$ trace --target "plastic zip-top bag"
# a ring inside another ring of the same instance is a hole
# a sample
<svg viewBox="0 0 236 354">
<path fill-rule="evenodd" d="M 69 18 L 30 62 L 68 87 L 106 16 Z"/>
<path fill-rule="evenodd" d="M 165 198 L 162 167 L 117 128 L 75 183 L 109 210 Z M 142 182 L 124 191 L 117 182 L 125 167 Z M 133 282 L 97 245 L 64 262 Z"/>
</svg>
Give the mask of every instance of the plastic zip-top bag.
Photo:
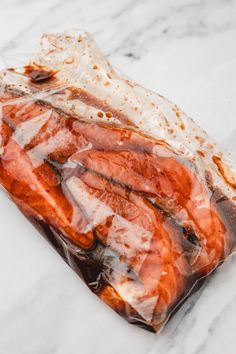
<svg viewBox="0 0 236 354">
<path fill-rule="evenodd" d="M 0 76 L 0 184 L 23 213 L 42 233 L 65 260 L 81 277 L 92 291 L 117 312 L 130 322 L 154 331 L 160 330 L 169 318 L 190 294 L 198 288 L 204 279 L 234 250 L 236 231 L 236 163 L 229 154 L 221 149 L 212 139 L 175 105 L 163 97 L 142 87 L 117 73 L 97 48 L 89 33 L 71 31 L 60 35 L 46 34 L 42 36 L 39 51 L 25 67 L 2 70 Z"/>
</svg>

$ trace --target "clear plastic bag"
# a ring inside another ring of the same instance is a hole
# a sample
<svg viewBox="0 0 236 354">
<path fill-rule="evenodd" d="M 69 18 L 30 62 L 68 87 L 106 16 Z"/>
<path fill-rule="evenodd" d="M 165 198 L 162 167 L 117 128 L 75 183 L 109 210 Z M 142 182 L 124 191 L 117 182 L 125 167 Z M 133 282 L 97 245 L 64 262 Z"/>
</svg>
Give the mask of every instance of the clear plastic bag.
<svg viewBox="0 0 236 354">
<path fill-rule="evenodd" d="M 229 154 L 221 149 L 212 139 L 175 105 L 161 96 L 142 87 L 116 72 L 96 47 L 90 35 L 83 32 L 72 31 L 58 35 L 46 34 L 42 36 L 39 51 L 25 67 L 2 70 L 0 76 L 0 184 L 29 220 L 38 228 L 70 266 L 82 277 L 90 289 L 117 312 L 130 322 L 154 331 L 160 330 L 169 318 L 188 296 L 198 288 L 204 279 L 234 250 L 236 231 L 236 163 Z"/>
</svg>

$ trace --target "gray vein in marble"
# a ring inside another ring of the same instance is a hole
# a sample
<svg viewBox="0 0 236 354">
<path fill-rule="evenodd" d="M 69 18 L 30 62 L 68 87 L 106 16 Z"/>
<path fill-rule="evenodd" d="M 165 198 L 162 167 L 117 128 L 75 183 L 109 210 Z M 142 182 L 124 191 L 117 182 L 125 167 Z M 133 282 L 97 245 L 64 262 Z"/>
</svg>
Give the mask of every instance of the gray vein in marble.
<svg viewBox="0 0 236 354">
<path fill-rule="evenodd" d="M 34 341 L 28 341 L 28 336 L 36 337 L 38 331 L 38 339 L 42 338 L 41 345 L 41 353 L 46 352 L 52 354 L 57 353 L 58 345 L 56 338 L 52 333 L 63 334 L 63 328 L 66 324 L 64 322 L 62 317 L 65 312 L 69 314 L 72 310 L 71 305 L 63 291 L 63 287 L 56 292 L 54 284 L 57 278 L 61 279 L 60 274 L 56 273 L 52 274 L 42 276 L 42 278 L 38 278 L 31 290 L 18 299 L 18 302 L 12 306 L 11 311 L 8 311 L 7 316 L 4 316 L 4 322 L 0 323 L 0 329 L 2 338 L 1 343 L 1 353 L 7 354 L 10 353 L 8 349 L 12 340 L 12 335 L 17 334 L 19 337 L 19 330 L 24 340 L 24 347 L 20 349 L 22 353 L 27 354 L 38 353 L 35 346 L 34 348 Z M 41 323 L 41 328 L 38 327 L 37 320 L 40 311 L 45 312 L 44 323 Z M 52 316 L 47 313 L 48 308 L 52 309 L 55 306 L 55 310 Z M 63 304 L 63 311 L 57 311 L 58 303 Z M 22 317 L 26 320 L 21 325 Z M 45 289 L 47 289 L 47 294 L 45 297 Z M 49 331 L 46 329 L 52 329 Z"/>
<path fill-rule="evenodd" d="M 155 0 L 142 1 L 138 0 L 132 0 L 119 3 L 114 1 L 102 0 L 97 5 L 92 1 L 86 1 L 86 8 L 83 7 L 85 1 L 79 1 L 69 0 L 65 8 L 64 1 L 56 0 L 46 9 L 32 18 L 31 23 L 6 45 L 0 47 L 2 52 L 14 48 L 16 49 L 28 46 L 27 39 L 33 35 L 37 35 L 43 31 L 48 31 L 58 29 L 67 24 L 72 23 L 78 27 L 87 29 L 92 32 L 102 47 L 103 51 L 110 55 L 116 53 L 124 54 L 132 53 L 134 57 L 139 58 L 145 50 L 149 50 L 154 43 L 166 41 L 187 36 L 202 36 L 214 34 L 235 28 L 236 22 L 233 15 L 229 18 L 220 15 L 225 8 L 229 8 L 231 13 L 236 15 L 236 1 L 231 1 L 217 0 L 213 2 L 208 0 L 191 1 L 186 2 L 181 6 L 174 1 L 158 2 Z M 98 16 L 93 15 L 94 6 L 98 12 Z M 216 16 L 217 20 L 212 22 L 212 17 Z M 152 12 L 148 9 L 152 7 Z"/>
<path fill-rule="evenodd" d="M 194 354 L 199 354 L 204 352 L 208 353 L 205 350 L 209 341 L 210 338 L 215 334 L 216 330 L 219 326 L 219 324 L 226 313 L 232 311 L 232 306 L 236 301 L 236 295 L 235 295 L 230 302 L 227 303 L 221 311 L 213 320 L 211 324 L 208 328 L 207 333 L 205 333 L 205 337 L 204 338 L 201 342 L 199 346 L 197 348 L 193 353 Z"/>
<path fill-rule="evenodd" d="M 1 53 L 7 52 L 7 51 L 11 49 L 18 48 L 18 44 L 20 47 L 20 43 L 25 41 L 30 32 L 38 25 L 36 24 L 41 22 L 39 21 L 45 17 L 45 16 L 50 17 L 52 13 L 59 9 L 60 7 L 64 5 L 64 0 L 58 1 L 60 0 L 56 0 L 56 4 L 54 4 L 40 13 L 37 13 L 35 17 L 29 19 L 31 20 L 29 24 L 24 28 L 11 40 L 4 46 L 2 48 L 0 45 L 0 49 Z M 19 3 L 21 6 L 21 3 L 25 5 L 27 2 L 23 1 L 25 0 L 20 0 Z"/>
</svg>

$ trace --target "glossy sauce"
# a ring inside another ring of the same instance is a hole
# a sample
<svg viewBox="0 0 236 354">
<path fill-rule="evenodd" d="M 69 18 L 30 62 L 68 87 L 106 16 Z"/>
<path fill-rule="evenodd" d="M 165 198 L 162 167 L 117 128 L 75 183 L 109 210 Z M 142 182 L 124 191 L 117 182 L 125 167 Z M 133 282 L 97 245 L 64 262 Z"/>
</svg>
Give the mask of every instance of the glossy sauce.
<svg viewBox="0 0 236 354">
<path fill-rule="evenodd" d="M 91 123 L 83 123 L 71 117 L 66 116 L 35 102 L 15 105 L 10 103 L 3 106 L 2 123 L 0 129 L 4 150 L 0 157 L 0 182 L 25 215 L 33 222 L 68 263 L 84 280 L 91 290 L 116 311 L 130 321 L 156 331 L 166 319 L 179 302 L 190 290 L 197 279 L 212 270 L 231 250 L 230 232 L 234 229 L 227 216 L 222 217 L 220 205 L 207 198 L 205 189 L 194 174 L 189 163 L 182 163 L 165 142 L 148 138 L 130 129 L 107 126 Z M 35 83 L 50 80 L 54 75 L 42 69 L 27 68 L 28 74 Z M 74 98 L 88 101 L 87 96 L 77 92 L 72 93 Z M 107 116 L 118 114 L 110 107 L 104 107 Z"/>
</svg>

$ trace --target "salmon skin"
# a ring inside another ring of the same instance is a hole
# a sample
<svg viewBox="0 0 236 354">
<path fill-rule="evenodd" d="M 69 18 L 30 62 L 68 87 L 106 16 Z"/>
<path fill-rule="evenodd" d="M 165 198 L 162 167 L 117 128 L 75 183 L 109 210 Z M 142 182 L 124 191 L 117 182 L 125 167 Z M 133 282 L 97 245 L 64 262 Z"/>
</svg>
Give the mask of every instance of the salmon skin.
<svg viewBox="0 0 236 354">
<path fill-rule="evenodd" d="M 41 50 L 36 58 L 21 72 L 9 70 L 0 75 L 0 184 L 23 213 L 40 231 L 72 268 L 76 271 L 95 294 L 129 322 L 153 331 L 159 331 L 179 306 L 196 288 L 196 284 L 214 270 L 235 248 L 236 221 L 234 169 L 224 162 L 231 161 L 227 153 L 219 152 L 214 142 L 206 148 L 206 134 L 198 129 L 191 120 L 174 105 L 164 99 L 117 75 L 110 65 L 93 46 L 90 36 L 71 35 L 43 36 Z M 189 141 L 183 136 L 188 122 Z M 190 142 L 194 127 L 195 141 Z M 67 51 L 74 56 L 67 59 Z M 172 136 L 175 129 L 176 137 Z"/>
</svg>

